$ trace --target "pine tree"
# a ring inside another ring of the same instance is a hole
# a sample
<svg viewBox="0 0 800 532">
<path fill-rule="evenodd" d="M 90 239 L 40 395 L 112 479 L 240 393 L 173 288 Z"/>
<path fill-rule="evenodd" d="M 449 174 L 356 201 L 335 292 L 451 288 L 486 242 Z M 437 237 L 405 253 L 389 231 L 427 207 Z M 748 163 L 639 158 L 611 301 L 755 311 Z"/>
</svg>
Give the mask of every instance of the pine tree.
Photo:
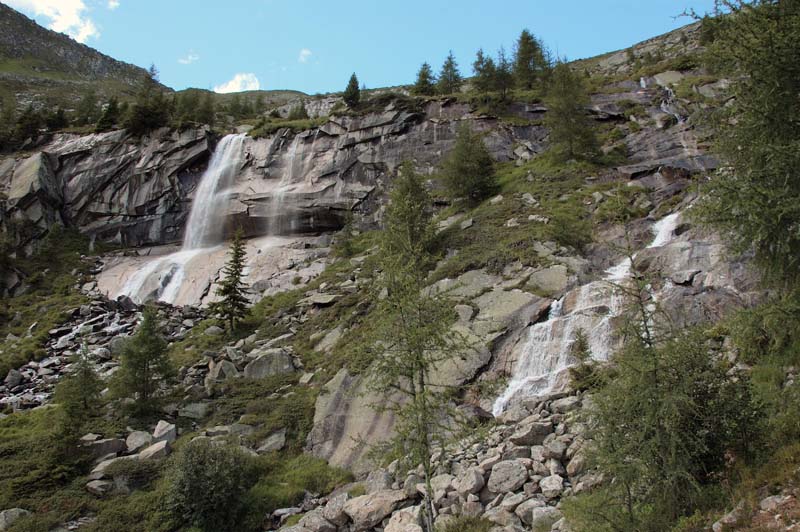
<svg viewBox="0 0 800 532">
<path fill-rule="evenodd" d="M 434 95 L 436 91 L 435 84 L 435 79 L 430 65 L 426 62 L 421 65 L 421 66 L 417 74 L 417 77 L 414 85 L 411 90 L 413 94 L 424 96 L 429 96 Z"/>
<path fill-rule="evenodd" d="M 68 126 L 69 122 L 66 115 L 64 109 L 59 106 L 56 110 L 48 114 L 45 120 L 45 123 L 48 130 L 53 131 L 57 131 L 62 129 Z"/>
<path fill-rule="evenodd" d="M 352 108 L 358 105 L 360 101 L 360 91 L 358 78 L 354 72 L 350 78 L 343 95 L 343 100 L 348 107 Z"/>
<path fill-rule="evenodd" d="M 211 310 L 227 322 L 230 331 L 234 330 L 238 321 L 247 315 L 249 301 L 247 297 L 248 287 L 243 281 L 246 253 L 245 244 L 241 230 L 237 230 L 231 244 L 229 260 L 222 271 L 224 277 L 220 282 L 215 294 L 222 299 L 212 304 Z"/>
<path fill-rule="evenodd" d="M 462 78 L 458 70 L 458 66 L 451 50 L 448 56 L 444 62 L 438 77 L 437 88 L 437 92 L 444 95 L 456 93 L 460 91 L 462 82 Z"/>
<path fill-rule="evenodd" d="M 473 85 L 476 91 L 480 93 L 487 93 L 493 90 L 496 84 L 496 76 L 497 72 L 494 60 L 490 57 L 485 56 L 483 50 L 479 49 L 476 55 L 476 59 L 473 63 L 473 70 L 474 76 L 473 81 Z"/>
<path fill-rule="evenodd" d="M 0 100 L 0 150 L 11 147 L 13 143 L 16 121 L 16 103 L 14 99 L 10 97 L 6 97 Z"/>
<path fill-rule="evenodd" d="M 117 98 L 112 96 L 97 123 L 95 130 L 98 132 L 108 131 L 114 127 L 119 119 L 120 113 L 119 104 Z"/>
<path fill-rule="evenodd" d="M 71 372 L 60 381 L 56 387 L 55 394 L 55 401 L 60 405 L 63 416 L 62 436 L 66 438 L 80 434 L 88 419 L 97 413 L 103 384 L 97 375 L 89 359 L 87 344 L 82 344 L 80 352 L 74 356 L 71 366 Z"/>
<path fill-rule="evenodd" d="M 148 306 L 144 309 L 142 321 L 137 331 L 126 343 L 122 352 L 120 369 L 114 376 L 114 387 L 119 395 L 135 397 L 137 409 L 141 412 L 149 411 L 153 406 L 154 395 L 160 384 L 171 379 L 175 373 L 168 355 L 166 342 L 159 332 L 157 324 L 157 313 L 155 307 Z"/>
<path fill-rule="evenodd" d="M 480 134 L 473 132 L 467 125 L 462 125 L 458 132 L 455 145 L 444 161 L 441 173 L 449 193 L 454 198 L 464 198 L 470 204 L 475 205 L 490 195 L 496 187 L 496 181 L 493 160 L 484 143 Z"/>
<path fill-rule="evenodd" d="M 240 96 L 237 92 L 231 98 L 230 102 L 228 106 L 228 111 L 234 119 L 239 119 L 242 115 L 242 104 Z"/>
<path fill-rule="evenodd" d="M 41 114 L 30 104 L 19 116 L 17 119 L 14 137 L 15 137 L 19 144 L 29 138 L 36 138 L 39 134 L 40 130 L 43 125 L 43 120 Z"/>
<path fill-rule="evenodd" d="M 545 125 L 550 129 L 550 141 L 551 149 L 559 156 L 564 159 L 591 159 L 597 154 L 598 143 L 592 122 L 586 111 L 590 101 L 583 77 L 573 72 L 567 64 L 559 62 L 554 69 L 545 100 L 548 110 L 545 116 Z"/>
<path fill-rule="evenodd" d="M 448 417 L 447 393 L 451 390 L 432 380 L 436 368 L 459 353 L 459 337 L 452 331 L 452 304 L 436 292 L 423 290 L 429 269 L 435 264 L 435 258 L 431 252 L 434 233 L 430 208 L 431 202 L 420 176 L 415 173 L 410 163 L 404 163 L 394 184 L 384 220 L 384 229 L 381 236 L 379 258 L 382 275 L 381 285 L 387 296 L 379 302 L 374 317 L 377 357 L 367 374 L 370 389 L 385 400 L 372 408 L 393 412 L 395 420 L 395 437 L 391 443 L 403 457 L 405 467 L 423 466 L 427 488 L 423 496 L 423 529 L 433 532 L 434 509 L 432 502 L 431 480 L 435 473 L 431 458 L 434 443 L 442 440 L 445 429 L 442 420 Z"/>
<path fill-rule="evenodd" d="M 521 33 L 516 43 L 514 52 L 513 65 L 513 75 L 517 87 L 524 90 L 529 90 L 535 87 L 541 80 L 542 73 L 546 71 L 549 67 L 548 55 L 540 41 L 533 36 L 526 28 Z"/>
</svg>

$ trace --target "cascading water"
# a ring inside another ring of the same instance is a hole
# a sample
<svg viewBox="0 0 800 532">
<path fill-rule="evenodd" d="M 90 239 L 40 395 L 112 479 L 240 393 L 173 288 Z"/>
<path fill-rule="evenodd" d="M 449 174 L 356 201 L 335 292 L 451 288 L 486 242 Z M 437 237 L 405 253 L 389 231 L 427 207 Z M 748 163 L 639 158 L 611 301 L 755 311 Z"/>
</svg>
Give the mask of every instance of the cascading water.
<svg viewBox="0 0 800 532">
<path fill-rule="evenodd" d="M 198 185 L 192 205 L 181 250 L 147 263 L 130 277 L 120 291 L 120 295 L 127 295 L 140 304 L 149 294 L 143 293 L 152 277 L 157 275 L 156 285 L 156 299 L 170 303 L 175 301 L 185 276 L 185 267 L 188 262 L 199 254 L 215 247 L 221 243 L 223 235 L 223 222 L 226 206 L 224 199 L 225 191 L 231 184 L 242 164 L 243 146 L 246 134 L 226 135 L 219 143 Z"/>
<path fill-rule="evenodd" d="M 493 405 L 493 415 L 498 416 L 505 410 L 511 400 L 519 395 L 529 396 L 544 395 L 553 390 L 561 373 L 574 362 L 571 356 L 571 348 L 578 330 L 582 330 L 586 335 L 592 357 L 596 360 L 607 360 L 613 349 L 613 318 L 621 314 L 623 302 L 618 290 L 613 287 L 630 279 L 632 264 L 631 258 L 626 258 L 607 271 L 603 279 L 583 285 L 552 304 L 547 320 L 533 325 L 528 329 L 526 342 L 507 388 Z M 646 248 L 660 247 L 671 241 L 680 213 L 674 213 L 662 219 L 653 226 L 654 238 Z"/>
</svg>

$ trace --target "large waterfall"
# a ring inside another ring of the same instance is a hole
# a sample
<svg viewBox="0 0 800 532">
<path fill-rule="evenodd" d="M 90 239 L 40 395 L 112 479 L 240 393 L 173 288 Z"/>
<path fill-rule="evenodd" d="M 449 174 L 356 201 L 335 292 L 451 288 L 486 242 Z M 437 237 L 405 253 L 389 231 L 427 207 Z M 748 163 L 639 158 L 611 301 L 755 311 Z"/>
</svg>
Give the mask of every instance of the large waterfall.
<svg viewBox="0 0 800 532">
<path fill-rule="evenodd" d="M 527 339 L 514 369 L 512 378 L 503 394 L 493 404 L 493 415 L 499 416 L 514 398 L 544 395 L 555 390 L 564 372 L 574 361 L 571 355 L 571 347 L 579 330 L 585 333 L 588 341 L 591 355 L 595 360 L 607 360 L 614 349 L 612 320 L 621 313 L 624 302 L 615 286 L 625 282 L 631 277 L 631 258 L 626 258 L 606 272 L 602 280 L 591 282 L 571 291 L 561 299 L 552 304 L 547 320 L 530 326 L 527 332 Z M 647 247 L 652 248 L 666 245 L 672 238 L 679 219 L 679 212 L 663 218 L 653 226 L 654 237 Z"/>
<path fill-rule="evenodd" d="M 141 304 L 152 292 L 155 285 L 156 299 L 170 303 L 174 302 L 184 281 L 186 264 L 198 255 L 220 244 L 223 238 L 224 217 L 227 206 L 225 200 L 226 189 L 231 185 L 242 163 L 244 134 L 228 135 L 221 139 L 197 187 L 187 223 L 182 247 L 180 251 L 148 262 L 128 279 L 121 290 L 119 295 L 126 295 Z M 153 277 L 157 277 L 154 284 Z"/>
</svg>

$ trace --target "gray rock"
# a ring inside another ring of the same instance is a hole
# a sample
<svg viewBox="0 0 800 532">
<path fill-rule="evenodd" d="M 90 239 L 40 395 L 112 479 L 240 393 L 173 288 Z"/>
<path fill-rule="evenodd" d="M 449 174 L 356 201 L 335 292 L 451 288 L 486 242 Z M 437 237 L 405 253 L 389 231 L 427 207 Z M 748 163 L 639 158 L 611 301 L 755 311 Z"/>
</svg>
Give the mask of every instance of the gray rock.
<svg viewBox="0 0 800 532">
<path fill-rule="evenodd" d="M 264 454 L 281 450 L 285 446 L 286 440 L 286 429 L 284 428 L 271 434 L 264 440 L 260 444 L 256 452 L 259 454 Z"/>
<path fill-rule="evenodd" d="M 455 480 L 454 485 L 457 492 L 465 498 L 468 494 L 478 494 L 485 485 L 483 474 L 480 469 L 474 468 L 470 468 L 463 473 Z"/>
<path fill-rule="evenodd" d="M 493 493 L 500 493 L 513 492 L 522 486 L 528 478 L 528 472 L 523 462 L 519 460 L 500 461 L 493 467 L 487 484 L 488 490 Z"/>
<path fill-rule="evenodd" d="M 349 519 L 348 515 L 344 512 L 344 506 L 349 498 L 348 492 L 343 492 L 329 499 L 323 510 L 323 517 L 328 521 L 340 527 L 344 526 L 348 523 Z"/>
<path fill-rule="evenodd" d="M 159 459 L 167 457 L 171 451 L 170 443 L 167 441 L 158 441 L 143 450 L 138 455 L 140 460 L 144 460 Z"/>
<path fill-rule="evenodd" d="M 282 349 L 270 349 L 247 365 L 244 370 L 244 375 L 246 378 L 259 379 L 277 375 L 289 374 L 296 371 L 291 355 Z"/>
<path fill-rule="evenodd" d="M 83 446 L 88 449 L 93 458 L 97 458 L 111 454 L 115 454 L 127 451 L 127 445 L 125 440 L 114 438 L 107 438 L 84 443 Z"/>
<path fill-rule="evenodd" d="M 393 477 L 389 472 L 382 468 L 378 468 L 370 472 L 364 482 L 366 487 L 367 493 L 373 493 L 378 491 L 391 489 L 393 481 Z"/>
<path fill-rule="evenodd" d="M 211 405 L 205 402 L 196 402 L 192 403 L 189 403 L 185 405 L 178 410 L 178 416 L 198 420 L 204 419 L 208 415 Z"/>
<path fill-rule="evenodd" d="M 23 517 L 30 515 L 32 513 L 27 510 L 20 508 L 10 508 L 12 509 L 7 509 L 0 512 L 0 531 L 4 531 L 11 527 L 16 521 Z"/>
<path fill-rule="evenodd" d="M 517 428 L 510 438 L 512 442 L 518 445 L 527 445 L 529 446 L 542 444 L 547 435 L 553 432 L 553 424 L 549 421 L 537 421 L 523 424 Z"/>
<path fill-rule="evenodd" d="M 324 518 L 324 512 L 323 508 L 316 508 L 303 516 L 297 524 L 313 532 L 337 532 L 337 526 L 333 524 Z"/>
<path fill-rule="evenodd" d="M 384 490 L 351 499 L 345 502 L 344 507 L 344 511 L 350 518 L 353 522 L 353 530 L 357 532 L 360 531 L 367 531 L 381 523 L 383 519 L 390 515 L 402 501 L 406 498 L 404 492 L 393 490 Z"/>
<path fill-rule="evenodd" d="M 541 480 L 539 484 L 543 494 L 546 498 L 551 499 L 558 497 L 563 492 L 563 483 L 564 479 L 559 475 L 551 475 Z"/>
<path fill-rule="evenodd" d="M 8 388 L 13 388 L 17 386 L 22 382 L 23 378 L 22 373 L 15 369 L 11 369 L 5 378 L 4 383 Z"/>
<path fill-rule="evenodd" d="M 156 442 L 162 441 L 173 442 L 177 439 L 177 429 L 175 425 L 162 420 L 160 420 L 156 426 L 153 433 L 153 441 Z"/>
<path fill-rule="evenodd" d="M 224 331 L 221 327 L 213 325 L 211 326 L 210 326 L 204 330 L 204 334 L 208 336 L 219 336 L 225 333 L 224 332 Z"/>
<path fill-rule="evenodd" d="M 152 435 L 144 431 L 132 431 L 126 439 L 126 447 L 128 453 L 134 453 L 152 444 L 153 439 Z"/>
<path fill-rule="evenodd" d="M 575 410 L 579 408 L 581 404 L 581 398 L 576 396 L 569 396 L 553 401 L 551 404 L 551 408 L 553 412 L 564 414 Z"/>
<path fill-rule="evenodd" d="M 113 491 L 115 485 L 113 481 L 105 480 L 92 480 L 86 484 L 86 489 L 94 495 L 99 496 L 103 496 L 108 494 Z"/>
</svg>

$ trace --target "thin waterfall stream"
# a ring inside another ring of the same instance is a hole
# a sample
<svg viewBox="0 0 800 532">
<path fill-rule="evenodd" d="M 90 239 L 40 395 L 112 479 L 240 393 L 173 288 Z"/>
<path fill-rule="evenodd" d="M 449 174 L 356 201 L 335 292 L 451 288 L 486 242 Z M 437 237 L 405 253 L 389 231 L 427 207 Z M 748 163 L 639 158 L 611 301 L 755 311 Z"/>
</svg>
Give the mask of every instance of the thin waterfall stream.
<svg viewBox="0 0 800 532">
<path fill-rule="evenodd" d="M 626 258 L 607 270 L 603 279 L 580 286 L 552 304 L 546 321 L 529 326 L 526 341 L 506 389 L 496 400 L 493 406 L 493 413 L 496 417 L 503 413 L 513 399 L 520 397 L 532 397 L 551 393 L 555 388 L 560 375 L 574 363 L 571 353 L 571 347 L 579 330 L 586 334 L 592 358 L 602 361 L 608 360 L 613 350 L 613 319 L 622 312 L 624 301 L 615 286 L 625 282 L 631 277 L 632 259 Z M 681 213 L 674 213 L 655 223 L 652 228 L 654 238 L 646 248 L 662 247 L 674 239 L 674 232 Z"/>
</svg>

